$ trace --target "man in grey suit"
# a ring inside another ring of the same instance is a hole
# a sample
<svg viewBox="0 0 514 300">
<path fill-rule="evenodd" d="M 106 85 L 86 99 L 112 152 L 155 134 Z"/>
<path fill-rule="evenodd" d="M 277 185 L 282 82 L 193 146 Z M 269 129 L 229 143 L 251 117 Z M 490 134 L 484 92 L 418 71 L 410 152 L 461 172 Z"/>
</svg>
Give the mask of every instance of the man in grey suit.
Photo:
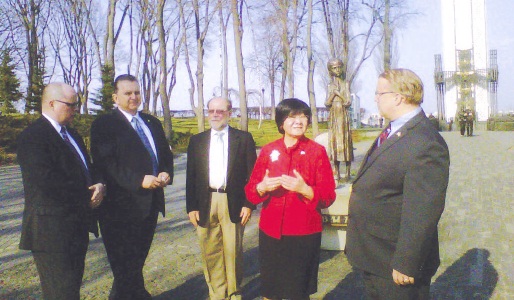
<svg viewBox="0 0 514 300">
<path fill-rule="evenodd" d="M 228 126 L 232 106 L 229 100 L 222 98 L 213 98 L 208 103 L 208 117 L 211 129 L 191 137 L 188 148 L 187 155 L 186 201 L 188 215 L 191 222 L 197 229 L 204 266 L 204 274 L 209 290 L 210 299 L 241 299 L 240 285 L 242 280 L 242 258 L 243 252 L 242 245 L 244 226 L 248 221 L 255 206 L 247 201 L 244 189 L 253 169 L 256 159 L 255 143 L 250 133 L 238 130 Z"/>
<path fill-rule="evenodd" d="M 84 271 L 84 263 L 89 240 L 88 230 L 98 235 L 96 222 L 92 215 L 92 210 L 101 204 L 104 194 L 104 185 L 100 183 L 92 184 L 96 178 L 82 138 L 73 128 L 68 127 L 77 111 L 79 104 L 73 87 L 63 83 L 51 83 L 45 87 L 42 97 L 42 116 L 23 131 L 18 138 L 17 158 L 21 167 L 25 197 L 25 203 L 23 216 L 20 249 L 31 250 L 34 258 L 40 279 L 44 299 L 80 299 L 80 288 Z"/>
<path fill-rule="evenodd" d="M 353 183 L 349 206 L 349 220 L 347 234 L 346 254 L 351 265 L 363 272 L 366 294 L 368 299 L 429 299 L 430 282 L 440 263 L 437 225 L 443 211 L 449 175 L 449 152 L 445 142 L 426 116 L 420 106 L 423 100 L 423 85 L 417 74 L 405 69 L 387 70 L 379 76 L 375 97 L 380 114 L 391 122 L 375 142 L 366 155 L 359 171 Z"/>
</svg>

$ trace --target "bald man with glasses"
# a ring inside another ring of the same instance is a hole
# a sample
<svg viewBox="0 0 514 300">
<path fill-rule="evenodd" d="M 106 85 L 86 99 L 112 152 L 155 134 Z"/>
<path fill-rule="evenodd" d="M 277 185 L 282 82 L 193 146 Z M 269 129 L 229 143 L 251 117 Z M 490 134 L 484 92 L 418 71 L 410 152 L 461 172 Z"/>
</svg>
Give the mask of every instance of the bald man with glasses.
<svg viewBox="0 0 514 300">
<path fill-rule="evenodd" d="M 85 259 L 89 241 L 88 230 L 99 236 L 93 211 L 102 203 L 105 189 L 94 170 L 82 138 L 70 125 L 80 105 L 74 88 L 64 83 L 51 83 L 45 87 L 42 97 L 42 116 L 23 131 L 18 138 L 17 158 L 22 172 L 25 198 L 20 245 L 20 249 L 32 251 L 38 272 L 42 289 L 43 299 L 80 299 L 80 288 L 84 271 Z"/>
</svg>

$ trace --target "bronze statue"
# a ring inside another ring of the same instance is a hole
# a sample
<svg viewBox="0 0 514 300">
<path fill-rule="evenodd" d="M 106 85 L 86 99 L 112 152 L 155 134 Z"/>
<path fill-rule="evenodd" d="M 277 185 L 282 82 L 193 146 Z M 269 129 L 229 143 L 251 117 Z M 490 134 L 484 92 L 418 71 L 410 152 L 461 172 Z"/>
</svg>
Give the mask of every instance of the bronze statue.
<svg viewBox="0 0 514 300">
<path fill-rule="evenodd" d="M 351 163 L 354 159 L 353 154 L 353 145 L 350 127 L 351 123 L 351 117 L 349 113 L 349 109 L 351 105 L 351 101 L 349 89 L 343 79 L 343 64 L 341 60 L 333 58 L 328 61 L 327 66 L 330 75 L 332 79 L 328 86 L 325 106 L 330 108 L 328 123 L 328 150 L 330 158 L 334 164 L 334 173 L 338 181 L 341 181 L 340 168 L 340 162 L 345 162 L 346 168 L 346 181 L 350 180 Z"/>
</svg>

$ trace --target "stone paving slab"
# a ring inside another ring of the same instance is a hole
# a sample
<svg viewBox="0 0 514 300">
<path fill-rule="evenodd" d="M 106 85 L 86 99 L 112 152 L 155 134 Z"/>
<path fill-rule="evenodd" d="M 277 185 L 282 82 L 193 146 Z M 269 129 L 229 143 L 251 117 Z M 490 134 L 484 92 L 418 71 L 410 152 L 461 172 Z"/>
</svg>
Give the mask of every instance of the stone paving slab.
<svg viewBox="0 0 514 300">
<path fill-rule="evenodd" d="M 514 132 L 494 132 L 478 131 L 474 137 L 462 137 L 456 132 L 442 133 L 450 148 L 451 159 L 450 180 L 447 196 L 446 208 L 440 223 L 441 256 L 442 265 L 433 279 L 432 299 L 514 299 L 514 240 L 514 224 L 512 206 L 514 191 Z M 185 155 L 176 157 L 176 175 L 174 185 L 166 188 L 167 218 L 160 218 L 154 242 L 144 270 L 147 288 L 155 299 L 206 299 L 208 293 L 203 277 L 198 245 L 193 227 L 189 223 L 185 211 Z M 41 299 L 38 277 L 30 252 L 17 250 L 23 205 L 23 196 L 19 166 L 3 166 L 0 170 L 0 299 Z M 352 271 L 342 251 L 322 251 L 319 275 L 318 291 L 311 299 L 363 299 L 363 286 L 359 275 Z M 107 299 L 112 279 L 101 239 L 95 239 L 91 236 L 82 291 L 82 299 Z M 245 272 L 243 284 L 243 299 L 259 299 L 258 234 L 258 210 L 245 230 Z M 359 161 L 372 142 L 355 143 L 357 160 L 351 168 L 357 170 Z"/>
</svg>

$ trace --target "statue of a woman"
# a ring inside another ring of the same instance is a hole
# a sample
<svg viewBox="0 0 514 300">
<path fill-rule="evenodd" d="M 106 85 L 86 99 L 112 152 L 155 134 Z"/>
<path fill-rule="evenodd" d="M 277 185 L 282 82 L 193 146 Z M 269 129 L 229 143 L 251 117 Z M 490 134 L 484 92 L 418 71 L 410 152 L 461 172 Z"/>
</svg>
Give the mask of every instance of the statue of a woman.
<svg viewBox="0 0 514 300">
<path fill-rule="evenodd" d="M 351 163 L 354 159 L 353 152 L 353 146 L 351 132 L 351 117 L 349 113 L 349 109 L 351 105 L 351 100 L 350 93 L 343 78 L 343 64 L 341 60 L 333 58 L 328 61 L 327 66 L 330 75 L 332 79 L 328 86 L 325 106 L 330 108 L 328 123 L 328 150 L 330 157 L 334 164 L 334 172 L 338 181 L 341 181 L 340 168 L 340 162 L 344 162 L 346 166 L 346 181 L 350 180 Z"/>
</svg>

